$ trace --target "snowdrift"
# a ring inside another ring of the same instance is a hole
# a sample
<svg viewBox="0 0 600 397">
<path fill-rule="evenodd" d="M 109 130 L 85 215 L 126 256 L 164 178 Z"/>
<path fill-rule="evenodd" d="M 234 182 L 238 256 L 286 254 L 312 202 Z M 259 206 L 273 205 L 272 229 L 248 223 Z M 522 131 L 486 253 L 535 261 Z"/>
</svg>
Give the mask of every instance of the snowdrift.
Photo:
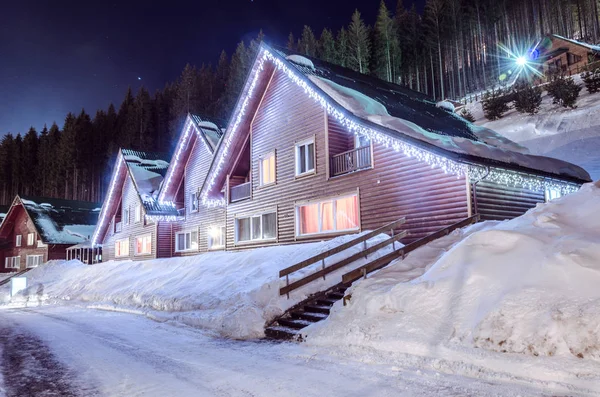
<svg viewBox="0 0 600 397">
<path fill-rule="evenodd" d="M 361 346 L 380 350 L 428 356 L 441 348 L 459 351 L 471 348 L 536 356 L 562 356 L 600 361 L 600 183 L 584 185 L 579 192 L 536 207 L 521 217 L 509 221 L 482 223 L 454 233 L 410 254 L 404 262 L 398 262 L 367 279 L 357 282 L 349 291 L 351 298 L 346 307 L 336 304 L 329 319 L 306 329 L 308 343 L 316 345 Z"/>
<path fill-rule="evenodd" d="M 176 321 L 213 331 L 222 336 L 237 338 L 254 338 L 264 336 L 264 325 L 284 312 L 288 308 L 311 294 L 341 281 L 340 274 L 349 268 L 344 268 L 323 280 L 312 283 L 292 293 L 289 300 L 279 296 L 280 280 L 278 276 L 279 270 L 357 237 L 353 235 L 338 238 L 325 242 L 265 248 L 236 252 L 216 252 L 181 258 L 158 259 L 145 261 L 113 261 L 91 266 L 85 265 L 78 261 L 53 261 L 32 270 L 26 274 L 29 287 L 10 301 L 8 285 L 0 289 L 0 298 L 9 306 L 27 306 L 45 304 L 85 303 L 87 307 L 131 312 L 145 315 L 160 321 Z M 334 256 L 327 261 L 335 262 L 353 254 L 362 248 L 361 244 Z M 290 281 L 315 270 L 312 266 L 295 275 Z M 376 244 L 386 237 L 382 235 L 369 240 L 368 245 Z M 364 259 L 356 262 L 356 267 L 364 263 Z M 382 249 L 381 254 L 390 252 Z"/>
</svg>

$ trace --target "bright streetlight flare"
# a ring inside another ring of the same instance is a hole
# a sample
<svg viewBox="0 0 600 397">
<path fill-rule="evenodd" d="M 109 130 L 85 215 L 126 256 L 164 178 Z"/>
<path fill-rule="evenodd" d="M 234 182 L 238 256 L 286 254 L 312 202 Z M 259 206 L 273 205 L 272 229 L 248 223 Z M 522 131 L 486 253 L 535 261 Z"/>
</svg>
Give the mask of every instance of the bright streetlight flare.
<svg viewBox="0 0 600 397">
<path fill-rule="evenodd" d="M 517 65 L 521 66 L 525 66 L 527 64 L 527 60 L 526 57 L 522 56 L 518 56 L 516 60 Z"/>
</svg>

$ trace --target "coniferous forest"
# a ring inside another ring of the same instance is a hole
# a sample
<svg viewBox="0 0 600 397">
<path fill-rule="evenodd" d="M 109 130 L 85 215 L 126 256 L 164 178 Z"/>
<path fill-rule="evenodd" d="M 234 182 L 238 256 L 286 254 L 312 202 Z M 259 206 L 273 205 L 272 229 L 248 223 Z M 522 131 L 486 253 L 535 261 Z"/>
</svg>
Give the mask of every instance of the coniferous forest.
<svg viewBox="0 0 600 397">
<path fill-rule="evenodd" d="M 514 51 L 524 51 L 537 43 L 545 34 L 553 33 L 591 43 L 600 42 L 600 0 L 428 0 L 422 13 L 402 0 L 398 0 L 395 10 L 388 9 L 382 0 L 375 21 L 365 21 L 358 9 L 350 16 L 348 25 L 336 31 L 328 28 L 316 33 L 308 25 L 300 32 L 290 32 L 287 44 L 288 49 L 404 85 L 427 94 L 434 99 L 461 98 L 470 93 L 483 90 L 496 83 L 506 67 L 506 53 L 498 43 Z M 216 65 L 186 66 L 179 78 L 153 93 L 142 87 L 137 93 L 128 89 L 120 106 L 111 105 L 92 114 L 83 109 L 77 114 L 67 114 L 62 125 L 53 124 L 37 132 L 33 127 L 25 135 L 6 133 L 0 144 L 0 204 L 9 204 L 16 194 L 33 195 L 101 202 L 107 189 L 112 165 L 119 147 L 150 151 L 171 152 L 189 111 L 226 124 L 263 36 L 261 32 L 258 37 L 249 43 L 240 42 L 231 57 L 223 51 Z"/>
</svg>

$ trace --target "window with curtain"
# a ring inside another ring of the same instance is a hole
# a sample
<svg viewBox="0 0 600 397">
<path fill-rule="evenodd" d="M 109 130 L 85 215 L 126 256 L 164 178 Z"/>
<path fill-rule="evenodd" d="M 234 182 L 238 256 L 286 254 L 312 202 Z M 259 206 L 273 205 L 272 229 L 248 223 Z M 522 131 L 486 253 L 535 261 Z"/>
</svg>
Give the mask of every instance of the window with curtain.
<svg viewBox="0 0 600 397">
<path fill-rule="evenodd" d="M 129 239 L 127 238 L 128 239 L 123 239 L 115 241 L 115 257 L 120 257 L 129 256 Z"/>
<path fill-rule="evenodd" d="M 260 162 L 260 185 L 266 185 L 270 184 L 275 183 L 276 177 L 276 161 L 275 152 L 271 152 L 261 157 Z"/>
<path fill-rule="evenodd" d="M 276 226 L 277 216 L 275 212 L 270 212 L 268 213 L 258 214 L 246 217 L 242 217 L 236 218 L 236 242 L 256 241 L 274 239 L 276 238 L 276 232 L 277 228 Z"/>
<path fill-rule="evenodd" d="M 339 232 L 357 230 L 359 226 L 358 201 L 358 197 L 356 194 L 353 195 L 324 200 L 316 202 L 300 205 L 296 207 L 297 224 L 296 236 L 301 236 L 314 234 Z"/>
<path fill-rule="evenodd" d="M 140 236 L 136 238 L 136 255 L 147 255 L 152 253 L 152 241 L 151 236 L 149 233 L 148 235 Z"/>
<path fill-rule="evenodd" d="M 295 149 L 296 171 L 296 176 L 316 171 L 315 170 L 315 148 L 314 139 L 310 139 L 296 144 Z"/>
<path fill-rule="evenodd" d="M 209 250 L 221 249 L 225 247 L 226 229 L 224 226 L 213 226 L 207 229 L 207 245 Z"/>
</svg>

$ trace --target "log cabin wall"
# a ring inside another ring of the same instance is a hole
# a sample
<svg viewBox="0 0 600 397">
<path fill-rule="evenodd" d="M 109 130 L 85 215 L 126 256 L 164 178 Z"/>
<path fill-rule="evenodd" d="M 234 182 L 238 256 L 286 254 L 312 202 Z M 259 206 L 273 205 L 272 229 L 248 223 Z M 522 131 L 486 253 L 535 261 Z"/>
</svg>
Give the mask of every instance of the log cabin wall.
<svg viewBox="0 0 600 397">
<path fill-rule="evenodd" d="M 325 111 L 310 98 L 281 72 L 276 72 L 268 86 L 251 126 L 251 164 L 252 198 L 227 205 L 227 249 L 311 241 L 334 237 L 330 234 L 307 237 L 295 237 L 295 203 L 322 198 L 329 198 L 358 191 L 361 226 L 361 230 L 374 229 L 404 216 L 408 218 L 404 228 L 412 234 L 406 241 L 411 241 L 458 221 L 468 216 L 468 198 L 465 179 L 447 175 L 441 169 L 432 169 L 429 165 L 407 157 L 388 148 L 374 144 L 373 151 L 374 168 L 329 178 L 329 154 L 334 146 L 338 149 L 352 141 L 352 136 L 334 120 L 327 117 Z M 277 210 L 277 241 L 235 244 L 235 216 L 257 213 L 269 209 Z M 302 177 L 295 177 L 295 143 L 311 137 L 315 138 L 316 169 L 314 174 Z M 276 159 L 276 183 L 268 186 L 259 186 L 259 161 L 260 157 L 274 150 Z M 328 133 L 335 139 L 327 140 Z"/>
<path fill-rule="evenodd" d="M 545 202 L 545 197 L 544 192 L 537 192 L 526 189 L 506 186 L 490 182 L 483 180 L 471 187 L 473 207 L 473 211 L 479 213 L 482 220 L 500 220 L 511 219 L 522 215 L 530 209 L 535 207 L 539 203 Z"/>
<path fill-rule="evenodd" d="M 115 232 L 115 225 L 114 214 L 111 220 L 106 234 L 102 242 L 103 248 L 103 261 L 116 260 L 142 260 L 153 259 L 157 257 L 157 237 L 156 225 L 152 222 L 145 220 L 145 215 L 143 206 L 129 173 L 127 173 L 123 186 L 121 198 L 115 198 L 122 200 L 122 210 L 129 207 L 129 224 L 125 224 L 125 219 L 120 220 L 122 229 L 120 232 Z M 152 247 L 151 254 L 145 255 L 135 255 L 135 246 L 136 238 L 145 235 L 151 235 Z M 125 256 L 115 257 L 115 242 L 129 237 L 129 255 Z M 138 204 L 142 206 L 141 222 L 135 222 L 135 208 Z"/>
<path fill-rule="evenodd" d="M 198 205 L 198 211 L 192 211 L 192 193 L 198 193 L 205 180 L 214 155 L 208 149 L 202 137 L 196 137 L 187 163 L 184 169 L 184 184 L 183 189 L 185 201 L 185 220 L 181 222 L 175 222 L 172 224 L 173 230 L 170 243 L 172 248 L 173 256 L 180 256 L 193 255 L 198 253 L 207 251 L 208 231 L 210 227 L 225 226 L 225 210 L 222 208 L 208 208 Z M 178 232 L 190 231 L 194 230 L 198 232 L 198 249 L 181 252 L 176 252 L 175 247 L 175 239 Z"/>
</svg>

